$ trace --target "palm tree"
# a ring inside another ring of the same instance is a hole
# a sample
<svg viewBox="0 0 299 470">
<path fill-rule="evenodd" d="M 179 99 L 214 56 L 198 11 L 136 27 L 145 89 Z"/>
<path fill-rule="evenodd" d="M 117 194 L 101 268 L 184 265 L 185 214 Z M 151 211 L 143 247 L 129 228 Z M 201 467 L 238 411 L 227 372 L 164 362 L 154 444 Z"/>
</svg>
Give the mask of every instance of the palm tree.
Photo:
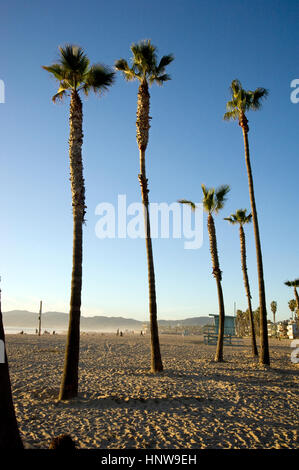
<svg viewBox="0 0 299 470">
<path fill-rule="evenodd" d="M 245 290 L 248 301 L 248 307 L 250 323 L 251 330 L 252 346 L 252 352 L 254 356 L 258 356 L 258 352 L 256 343 L 256 339 L 254 327 L 253 313 L 252 309 L 250 288 L 247 270 L 246 251 L 246 243 L 245 234 L 243 226 L 248 223 L 252 222 L 252 214 L 246 214 L 247 209 L 238 209 L 235 214 L 231 214 L 230 218 L 225 218 L 228 222 L 234 225 L 239 223 L 239 229 L 241 252 L 241 263 L 242 267 Z"/>
<path fill-rule="evenodd" d="M 147 255 L 148 271 L 149 297 L 150 328 L 151 332 L 151 368 L 152 372 L 158 372 L 163 370 L 159 341 L 157 315 L 155 277 L 152 246 L 150 226 L 148 190 L 148 179 L 146 178 L 145 155 L 149 137 L 150 119 L 149 113 L 150 103 L 149 85 L 154 83 L 161 85 L 170 79 L 169 75 L 165 73 L 165 69 L 174 59 L 173 55 L 169 55 L 163 56 L 158 64 L 157 55 L 157 48 L 151 44 L 150 40 L 145 40 L 131 46 L 131 50 L 133 55 L 131 68 L 125 59 L 117 60 L 114 67 L 123 74 L 124 78 L 128 81 L 138 80 L 139 84 L 137 106 L 137 119 L 136 123 L 137 133 L 137 140 L 140 156 L 140 173 L 138 176 L 140 182 L 145 224 L 146 251 Z"/>
<path fill-rule="evenodd" d="M 90 66 L 90 62 L 83 49 L 69 44 L 59 48 L 60 55 L 58 63 L 42 67 L 52 74 L 59 82 L 59 89 L 52 99 L 54 103 L 70 94 L 70 132 L 69 143 L 70 175 L 72 196 L 73 218 L 73 262 L 69 322 L 64 369 L 59 396 L 61 400 L 76 397 L 78 392 L 78 370 L 80 335 L 81 295 L 82 283 L 82 250 L 83 226 L 86 208 L 85 203 L 85 190 L 83 174 L 82 154 L 81 150 L 83 141 L 82 123 L 83 119 L 82 110 L 81 91 L 87 96 L 90 91 L 100 94 L 112 85 L 114 78 L 114 73 L 108 67 L 98 64 Z"/>
<path fill-rule="evenodd" d="M 273 322 L 275 325 L 275 316 L 277 309 L 277 303 L 276 301 L 272 301 L 270 305 L 272 313 L 273 313 Z"/>
<path fill-rule="evenodd" d="M 296 301 L 296 311 L 298 316 L 299 310 L 299 298 L 297 290 L 297 287 L 299 287 L 299 278 L 298 278 L 292 281 L 285 281 L 284 284 L 289 287 L 293 287 L 294 289 L 294 293 Z"/>
<path fill-rule="evenodd" d="M 0 363 L 0 450 L 17 449 L 21 449 L 23 446 L 20 436 L 16 419 L 12 396 L 8 362 L 5 346 L 5 338 L 1 307 L 1 289 L 0 292 L 0 339 L 1 345 L 4 345 L 4 363 Z"/>
<path fill-rule="evenodd" d="M 293 320 L 293 315 L 296 308 L 296 306 L 297 304 L 295 299 L 291 299 L 288 303 L 289 309 L 291 310 L 292 318 Z"/>
<path fill-rule="evenodd" d="M 215 362 L 223 362 L 223 348 L 224 326 L 225 311 L 224 304 L 222 287 L 221 283 L 222 277 L 222 273 L 220 269 L 217 246 L 217 241 L 213 213 L 217 214 L 224 206 L 226 200 L 226 196 L 230 189 L 229 185 L 223 185 L 217 188 L 206 188 L 204 184 L 202 184 L 203 198 L 203 208 L 208 214 L 207 222 L 210 245 L 210 249 L 213 269 L 212 273 L 216 280 L 218 296 L 219 312 L 219 324 L 217 345 L 215 357 Z M 179 200 L 180 203 L 190 205 L 192 210 L 196 210 L 196 206 L 192 201 L 184 200 Z"/>
<path fill-rule="evenodd" d="M 270 360 L 268 338 L 267 317 L 266 302 L 261 245 L 259 231 L 258 219 L 255 200 L 253 180 L 250 158 L 248 135 L 249 130 L 248 123 L 245 113 L 251 110 L 255 111 L 261 108 L 261 102 L 268 95 L 268 91 L 264 88 L 258 88 L 254 91 L 247 91 L 243 89 L 241 83 L 237 79 L 232 81 L 230 88 L 232 98 L 227 104 L 227 111 L 224 116 L 225 120 L 238 119 L 240 125 L 243 133 L 245 153 L 245 159 L 247 170 L 251 208 L 253 223 L 255 239 L 259 288 L 260 324 L 261 347 L 260 350 L 260 362 L 265 365 L 270 365 Z"/>
</svg>

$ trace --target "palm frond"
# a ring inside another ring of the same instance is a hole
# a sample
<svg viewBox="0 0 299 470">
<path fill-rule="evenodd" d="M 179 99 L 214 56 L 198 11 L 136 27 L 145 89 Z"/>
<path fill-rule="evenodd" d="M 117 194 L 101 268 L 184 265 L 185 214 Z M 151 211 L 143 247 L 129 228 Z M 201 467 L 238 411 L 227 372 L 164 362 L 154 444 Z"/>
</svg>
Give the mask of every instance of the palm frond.
<svg viewBox="0 0 299 470">
<path fill-rule="evenodd" d="M 239 93 L 242 88 L 241 82 L 237 79 L 234 79 L 231 83 L 230 87 L 229 89 L 233 97 L 239 96 L 238 95 Z"/>
<path fill-rule="evenodd" d="M 204 197 L 206 197 L 208 192 L 208 188 L 205 188 L 207 187 L 203 184 L 201 184 L 202 192 L 203 190 Z"/>
<path fill-rule="evenodd" d="M 238 222 L 236 220 L 233 216 L 235 215 L 233 214 L 232 213 L 231 217 L 226 218 L 222 219 L 225 220 L 234 225 Z"/>
<path fill-rule="evenodd" d="M 166 74 L 165 74 L 158 76 L 154 74 L 150 76 L 149 81 L 150 85 L 155 82 L 156 83 L 160 86 L 162 86 L 164 82 L 171 80 L 171 79 L 170 75 Z"/>
<path fill-rule="evenodd" d="M 176 202 L 180 202 L 178 203 L 189 205 L 191 207 L 192 211 L 195 211 L 196 207 L 196 206 L 192 201 L 181 199 L 183 200 L 179 200 Z"/>
<path fill-rule="evenodd" d="M 203 184 L 201 185 L 203 193 L 203 198 L 202 203 L 203 201 L 203 207 L 206 212 L 211 213 L 214 211 L 215 207 L 215 189 L 213 188 L 208 188 Z"/>
<path fill-rule="evenodd" d="M 250 109 L 254 110 L 258 110 L 261 108 L 262 104 L 262 100 L 266 99 L 266 98 L 269 94 L 268 90 L 264 88 L 258 88 L 253 92 L 252 93 L 251 98 L 251 102 Z"/>
<path fill-rule="evenodd" d="M 289 287 L 299 287 L 299 278 L 296 279 L 292 281 L 285 281 L 284 284 Z"/>
<path fill-rule="evenodd" d="M 223 119 L 228 121 L 230 120 L 234 120 L 238 119 L 239 115 L 239 113 L 237 109 L 236 109 L 232 111 L 228 111 L 224 114 Z"/>
<path fill-rule="evenodd" d="M 251 213 L 247 215 L 247 209 L 240 209 L 236 211 L 236 217 L 239 223 L 243 225 L 243 224 L 250 223 L 252 220 L 252 215 Z"/>
<path fill-rule="evenodd" d="M 68 44 L 59 47 L 60 55 L 60 60 L 61 64 L 64 68 L 70 72 L 82 75 L 86 73 L 88 69 L 90 61 L 82 48 L 78 46 L 70 44 Z"/>
<path fill-rule="evenodd" d="M 89 70 L 82 78 L 83 82 L 82 88 L 86 95 L 89 91 L 91 89 L 96 93 L 101 93 L 107 90 L 114 82 L 115 77 L 115 73 L 108 67 L 101 64 L 94 64 Z"/>
<path fill-rule="evenodd" d="M 138 77 L 138 72 L 136 73 L 133 67 L 131 69 L 129 66 L 126 60 L 124 59 L 120 59 L 116 61 L 114 66 L 116 70 L 122 72 L 122 73 L 124 77 L 127 81 L 131 81 Z"/>
<path fill-rule="evenodd" d="M 52 101 L 55 103 L 59 101 L 62 101 L 66 94 L 66 90 L 64 89 L 59 91 L 52 97 Z"/>
<path fill-rule="evenodd" d="M 215 195 L 216 199 L 220 201 L 225 200 L 225 197 L 230 190 L 230 186 L 228 185 L 220 185 L 215 191 Z"/>
<path fill-rule="evenodd" d="M 52 74 L 56 79 L 60 81 L 64 79 L 65 79 L 65 72 L 62 66 L 61 65 L 56 63 L 57 64 L 53 64 L 50 66 L 42 66 L 42 68 Z"/>
<path fill-rule="evenodd" d="M 137 68 L 139 72 L 143 74 L 144 76 L 149 75 L 154 72 L 157 66 L 156 46 L 152 45 L 150 40 L 143 40 L 138 43 L 131 44 L 131 50 L 133 54 L 133 65 Z"/>
<path fill-rule="evenodd" d="M 224 206 L 224 204 L 227 199 L 226 197 L 225 197 L 230 190 L 230 189 L 229 185 L 220 185 L 215 191 L 215 209 L 216 215 Z"/>
<path fill-rule="evenodd" d="M 174 56 L 173 54 L 169 54 L 162 57 L 159 63 L 159 64 L 156 69 L 156 74 L 159 75 L 163 74 L 165 70 L 166 66 L 167 66 L 174 60 Z"/>
<path fill-rule="evenodd" d="M 120 59 L 115 61 L 115 65 L 114 65 L 116 70 L 123 72 L 129 71 L 130 69 L 128 64 L 126 60 L 122 58 Z"/>
</svg>

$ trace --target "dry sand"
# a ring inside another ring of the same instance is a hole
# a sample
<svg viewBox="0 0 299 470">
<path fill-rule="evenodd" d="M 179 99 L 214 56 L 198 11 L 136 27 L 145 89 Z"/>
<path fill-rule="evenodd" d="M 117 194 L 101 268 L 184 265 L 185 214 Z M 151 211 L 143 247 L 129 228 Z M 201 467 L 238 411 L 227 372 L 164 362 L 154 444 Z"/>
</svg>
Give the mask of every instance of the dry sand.
<svg viewBox="0 0 299 470">
<path fill-rule="evenodd" d="M 70 433 L 82 448 L 150 448 L 154 449 L 181 448 L 298 448 L 298 365 L 291 362 L 290 340 L 269 340 L 272 363 L 269 370 L 258 365 L 251 357 L 249 339 L 243 340 L 243 345 L 225 346 L 224 352 L 226 363 L 213 363 L 215 346 L 204 345 L 202 337 L 161 335 L 161 348 L 165 371 L 157 376 L 149 372 L 150 355 L 149 338 L 133 335 L 120 337 L 108 334 L 81 334 L 80 382 L 80 397 L 72 402 L 56 403 L 64 358 L 65 336 L 7 335 L 7 346 L 15 407 L 21 434 L 27 448 L 47 448 L 53 436 L 63 433 Z"/>
</svg>

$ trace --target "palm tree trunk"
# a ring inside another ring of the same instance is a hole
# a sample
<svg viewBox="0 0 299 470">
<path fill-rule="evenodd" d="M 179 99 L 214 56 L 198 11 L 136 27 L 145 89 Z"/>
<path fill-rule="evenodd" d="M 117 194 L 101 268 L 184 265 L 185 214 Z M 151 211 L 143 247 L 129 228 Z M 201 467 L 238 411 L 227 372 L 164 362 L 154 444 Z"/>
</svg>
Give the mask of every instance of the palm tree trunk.
<svg viewBox="0 0 299 470">
<path fill-rule="evenodd" d="M 296 287 L 296 285 L 294 285 L 294 293 L 296 301 L 296 302 L 295 319 L 299 320 L 299 298 L 298 293 Z M 293 319 L 293 314 L 292 317 Z"/>
<path fill-rule="evenodd" d="M 298 293 L 295 285 L 294 287 L 294 293 L 296 301 L 296 304 L 297 312 L 299 312 L 299 298 Z"/>
<path fill-rule="evenodd" d="M 222 285 L 221 286 L 222 275 L 219 264 L 216 233 L 214 221 L 213 217 L 210 212 L 208 215 L 208 230 L 210 245 L 211 259 L 212 257 L 213 275 L 216 279 L 217 291 L 218 295 L 219 313 L 219 322 L 218 337 L 215 358 L 215 362 L 223 362 L 223 349 L 224 327 L 225 312 L 223 296 Z"/>
<path fill-rule="evenodd" d="M 82 278 L 82 255 L 83 227 L 85 211 L 85 191 L 83 173 L 82 155 L 81 150 L 83 140 L 82 123 L 82 102 L 77 92 L 73 91 L 71 96 L 70 115 L 70 135 L 69 144 L 70 166 L 73 214 L 73 260 L 70 307 L 68 335 L 65 356 L 65 362 L 59 397 L 60 400 L 72 399 L 78 395 L 78 369 L 79 365 L 80 331 L 81 300 Z"/>
<path fill-rule="evenodd" d="M 253 218 L 253 223 L 255 239 L 257 261 L 257 265 L 259 289 L 260 317 L 260 363 L 266 365 L 270 365 L 270 360 L 268 339 L 267 316 L 265 292 L 263 269 L 262 255 L 259 231 L 257 212 L 256 208 L 254 190 L 252 172 L 251 168 L 248 135 L 249 128 L 248 127 L 248 122 L 246 116 L 242 113 L 239 123 L 242 128 L 244 141 L 245 155 L 245 159 L 248 177 L 250 201 L 251 203 L 251 210 Z"/>
<path fill-rule="evenodd" d="M 241 224 L 239 229 L 240 234 L 241 256 L 241 261 L 245 288 L 246 294 L 248 301 L 248 306 L 250 322 L 251 331 L 252 349 L 253 356 L 258 356 L 258 352 L 256 342 L 255 332 L 254 325 L 252 308 L 251 301 L 251 296 L 249 283 L 247 271 L 246 252 L 246 242 L 244 230 Z"/>
<path fill-rule="evenodd" d="M 11 386 L 9 373 L 9 369 L 7 355 L 5 349 L 4 354 L 5 363 L 0 363 L 0 449 L 5 450 L 22 449 L 23 447 L 19 432 L 12 398 Z M 2 318 L 1 303 L 0 304 L 0 340 L 5 344 L 5 337 Z"/>
<path fill-rule="evenodd" d="M 141 188 L 142 199 L 144 214 L 145 231 L 148 274 L 149 298 L 150 327 L 151 337 L 151 371 L 155 373 L 163 370 L 159 339 L 157 313 L 155 278 L 152 245 L 150 227 L 148 188 L 148 181 L 146 177 L 145 160 L 145 152 L 148 141 L 148 132 L 150 127 L 149 122 L 149 95 L 147 81 L 140 83 L 138 94 L 137 113 L 137 119 L 136 123 L 137 131 L 137 141 L 140 152 L 140 173 L 138 176 Z"/>
</svg>

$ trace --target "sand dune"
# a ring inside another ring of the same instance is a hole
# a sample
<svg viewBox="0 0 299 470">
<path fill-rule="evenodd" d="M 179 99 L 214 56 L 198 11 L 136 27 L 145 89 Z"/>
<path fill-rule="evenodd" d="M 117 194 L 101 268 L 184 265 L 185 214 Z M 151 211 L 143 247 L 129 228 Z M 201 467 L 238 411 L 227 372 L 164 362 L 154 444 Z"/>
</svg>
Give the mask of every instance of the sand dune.
<svg viewBox="0 0 299 470">
<path fill-rule="evenodd" d="M 291 362 L 290 341 L 270 340 L 272 366 L 269 371 L 252 361 L 248 339 L 244 340 L 242 345 L 225 348 L 225 363 L 213 363 L 215 347 L 204 345 L 202 337 L 161 336 L 161 347 L 165 370 L 161 375 L 154 375 L 149 372 L 150 354 L 148 337 L 89 334 L 81 334 L 80 395 L 74 402 L 56 403 L 64 358 L 65 336 L 7 335 L 7 342 L 15 407 L 22 437 L 27 447 L 38 448 L 48 448 L 52 436 L 68 432 L 75 438 L 81 448 L 298 448 L 298 365 Z"/>
</svg>

